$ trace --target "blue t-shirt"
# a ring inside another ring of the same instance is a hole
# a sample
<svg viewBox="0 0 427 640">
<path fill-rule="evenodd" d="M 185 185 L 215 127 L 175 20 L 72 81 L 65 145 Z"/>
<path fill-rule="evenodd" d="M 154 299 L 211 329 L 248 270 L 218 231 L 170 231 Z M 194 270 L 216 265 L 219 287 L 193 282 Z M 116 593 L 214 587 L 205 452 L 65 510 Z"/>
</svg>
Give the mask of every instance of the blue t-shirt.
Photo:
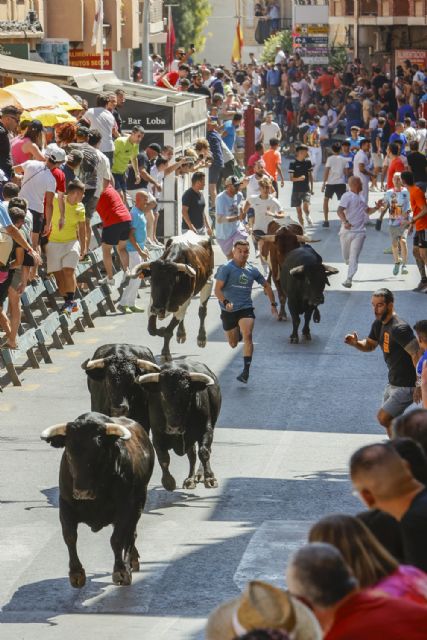
<svg viewBox="0 0 427 640">
<path fill-rule="evenodd" d="M 225 135 L 223 135 L 223 140 L 227 147 L 232 151 L 235 143 L 236 135 L 236 130 L 231 119 L 227 121 L 225 121 L 223 126 Z"/>
<path fill-rule="evenodd" d="M 135 206 L 130 211 L 132 217 L 131 220 L 131 227 L 135 232 L 135 237 L 136 241 L 143 250 L 145 244 L 146 238 L 146 221 L 145 214 Z M 135 252 L 136 248 L 128 241 L 126 246 L 127 252 Z"/>
<path fill-rule="evenodd" d="M 389 139 L 389 144 L 395 142 L 397 142 L 401 144 L 400 151 L 401 155 L 407 156 L 406 155 L 406 153 L 405 148 L 407 144 L 407 139 L 405 135 L 403 134 L 398 134 L 394 132 L 395 133 L 392 133 Z"/>
<path fill-rule="evenodd" d="M 424 363 L 427 362 L 427 349 L 423 354 L 419 360 L 417 364 L 416 371 L 418 376 L 421 376 Z"/>
<path fill-rule="evenodd" d="M 4 203 L 0 203 L 0 227 L 7 227 L 13 224 L 12 223 L 12 222 L 6 207 L 5 207 Z"/>
<path fill-rule="evenodd" d="M 240 191 L 231 198 L 225 190 L 216 197 L 216 237 L 220 240 L 226 240 L 235 234 L 239 230 L 243 229 L 243 223 L 239 220 L 221 223 L 218 217 L 221 216 L 234 216 L 239 214 L 239 206 L 243 199 L 243 195 Z"/>
<path fill-rule="evenodd" d="M 360 148 L 360 144 L 363 139 L 365 139 L 360 136 L 358 136 L 355 140 L 354 138 L 350 136 L 351 137 L 346 138 L 346 142 L 349 142 L 350 146 L 350 152 L 354 154 L 357 152 L 353 150 L 355 149 L 359 150 Z"/>
<path fill-rule="evenodd" d="M 227 300 L 233 303 L 233 312 L 238 310 L 252 308 L 253 305 L 251 297 L 251 293 L 254 281 L 264 286 L 266 280 L 257 268 L 251 264 L 247 263 L 245 267 L 241 268 L 232 260 L 218 268 L 215 279 L 225 282 L 221 292 Z M 224 305 L 220 303 L 221 308 L 225 311 Z"/>
<path fill-rule="evenodd" d="M 402 106 L 398 108 L 398 122 L 403 122 L 405 117 L 410 117 L 412 121 L 415 121 L 416 119 L 412 106 L 408 104 L 403 104 Z"/>
</svg>

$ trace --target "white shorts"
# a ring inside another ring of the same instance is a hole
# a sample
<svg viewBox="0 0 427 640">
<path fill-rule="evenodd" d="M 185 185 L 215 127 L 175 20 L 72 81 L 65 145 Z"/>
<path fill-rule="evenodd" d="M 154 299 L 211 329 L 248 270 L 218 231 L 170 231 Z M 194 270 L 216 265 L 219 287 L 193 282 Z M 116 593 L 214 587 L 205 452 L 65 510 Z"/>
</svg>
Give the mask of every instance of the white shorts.
<svg viewBox="0 0 427 640">
<path fill-rule="evenodd" d="M 60 271 L 64 268 L 76 269 L 80 256 L 80 244 L 77 239 L 69 242 L 61 243 L 49 242 L 46 246 L 47 268 L 48 273 Z"/>
<path fill-rule="evenodd" d="M 372 159 L 374 168 L 381 168 L 383 167 L 384 159 L 382 153 L 372 153 Z"/>
</svg>

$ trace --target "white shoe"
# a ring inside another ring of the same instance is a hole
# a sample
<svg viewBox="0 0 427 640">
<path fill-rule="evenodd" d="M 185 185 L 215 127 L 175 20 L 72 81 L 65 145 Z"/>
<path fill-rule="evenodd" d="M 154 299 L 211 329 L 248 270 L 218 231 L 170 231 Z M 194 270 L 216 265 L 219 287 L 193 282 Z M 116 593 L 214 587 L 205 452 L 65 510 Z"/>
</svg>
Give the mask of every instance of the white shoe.
<svg viewBox="0 0 427 640">
<path fill-rule="evenodd" d="M 306 221 L 308 226 L 313 226 L 313 223 L 311 218 L 310 215 L 307 215 L 306 217 Z"/>
<path fill-rule="evenodd" d="M 348 278 L 342 283 L 342 287 L 343 286 L 347 288 L 351 288 L 352 286 L 352 280 Z"/>
<path fill-rule="evenodd" d="M 114 278 L 108 278 L 108 276 L 105 277 L 98 281 L 98 284 L 103 285 L 115 286 L 115 282 Z"/>
</svg>

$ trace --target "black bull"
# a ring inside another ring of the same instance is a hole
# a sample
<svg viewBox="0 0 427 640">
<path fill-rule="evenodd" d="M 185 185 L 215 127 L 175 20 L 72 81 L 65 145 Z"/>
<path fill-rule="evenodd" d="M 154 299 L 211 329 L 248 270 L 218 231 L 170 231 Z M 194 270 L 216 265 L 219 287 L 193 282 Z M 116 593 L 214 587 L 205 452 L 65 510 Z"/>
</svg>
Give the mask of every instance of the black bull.
<svg viewBox="0 0 427 640">
<path fill-rule="evenodd" d="M 94 412 L 81 415 L 72 422 L 54 425 L 42 432 L 41 438 L 57 448 L 65 448 L 61 461 L 59 477 L 59 506 L 63 537 L 69 552 L 69 578 L 72 586 L 78 588 L 84 586 L 86 579 L 85 572 L 77 553 L 77 529 L 79 523 L 85 523 L 95 532 L 108 525 L 113 524 L 111 543 L 114 554 L 113 582 L 118 585 L 130 585 L 132 580 L 132 572 L 139 569 L 139 555 L 135 545 L 137 525 L 145 504 L 148 484 L 154 466 L 154 450 L 145 431 L 138 423 L 126 418 L 113 418 Z"/>
<path fill-rule="evenodd" d="M 293 329 L 290 339 L 291 343 L 299 343 L 298 331 L 300 320 L 300 315 L 304 314 L 304 326 L 302 331 L 303 335 L 307 340 L 311 340 L 310 321 L 314 313 L 314 322 L 321 321 L 318 306 L 324 302 L 324 292 L 325 286 L 330 283 L 327 276 L 338 273 L 337 269 L 322 263 L 322 258 L 311 246 L 306 245 L 290 251 L 281 269 L 281 285 L 286 295 L 293 325 Z"/>
</svg>

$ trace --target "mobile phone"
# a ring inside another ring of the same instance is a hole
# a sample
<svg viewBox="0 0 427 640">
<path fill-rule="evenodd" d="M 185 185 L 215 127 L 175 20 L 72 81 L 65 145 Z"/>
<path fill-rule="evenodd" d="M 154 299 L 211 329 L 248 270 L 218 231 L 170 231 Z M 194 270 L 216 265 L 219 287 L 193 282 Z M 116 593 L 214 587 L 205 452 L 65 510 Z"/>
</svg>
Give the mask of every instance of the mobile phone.
<svg viewBox="0 0 427 640">
<path fill-rule="evenodd" d="M 193 43 L 189 45 L 189 48 L 194 51 L 195 50 L 195 46 Z"/>
</svg>

